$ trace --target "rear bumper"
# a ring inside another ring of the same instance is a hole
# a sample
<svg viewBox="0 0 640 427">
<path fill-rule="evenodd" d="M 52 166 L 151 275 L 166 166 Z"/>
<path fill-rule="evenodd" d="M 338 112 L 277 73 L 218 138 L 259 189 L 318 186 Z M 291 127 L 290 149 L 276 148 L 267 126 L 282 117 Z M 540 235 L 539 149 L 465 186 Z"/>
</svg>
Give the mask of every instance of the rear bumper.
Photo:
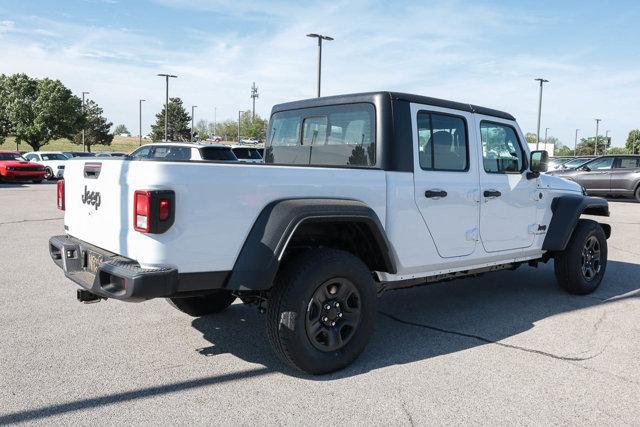
<svg viewBox="0 0 640 427">
<path fill-rule="evenodd" d="M 51 237 L 49 241 L 49 251 L 53 261 L 64 271 L 65 276 L 83 288 L 101 297 L 136 302 L 159 297 L 167 297 L 186 296 L 222 288 L 226 283 L 229 272 L 216 272 L 179 274 L 176 268 L 168 267 L 143 268 L 135 261 L 101 249 L 73 237 L 63 235 Z"/>
</svg>

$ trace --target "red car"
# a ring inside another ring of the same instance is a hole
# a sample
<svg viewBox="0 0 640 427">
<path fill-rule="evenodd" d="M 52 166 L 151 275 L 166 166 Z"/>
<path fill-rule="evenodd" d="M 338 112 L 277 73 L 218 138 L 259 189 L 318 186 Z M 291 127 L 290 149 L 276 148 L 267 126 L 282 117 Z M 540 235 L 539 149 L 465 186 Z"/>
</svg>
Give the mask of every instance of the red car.
<svg viewBox="0 0 640 427">
<path fill-rule="evenodd" d="M 0 182 L 32 181 L 39 184 L 44 178 L 45 172 L 45 167 L 25 160 L 18 151 L 0 151 Z"/>
</svg>

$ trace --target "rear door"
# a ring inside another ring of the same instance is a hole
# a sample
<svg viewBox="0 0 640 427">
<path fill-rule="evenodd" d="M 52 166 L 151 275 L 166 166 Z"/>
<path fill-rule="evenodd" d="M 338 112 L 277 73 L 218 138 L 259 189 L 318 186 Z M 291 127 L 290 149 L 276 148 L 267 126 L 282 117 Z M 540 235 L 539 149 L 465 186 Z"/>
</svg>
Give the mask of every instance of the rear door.
<svg viewBox="0 0 640 427">
<path fill-rule="evenodd" d="M 640 157 L 616 157 L 613 168 L 610 173 L 610 184 L 611 192 L 620 194 L 631 193 L 635 190 L 635 184 L 637 181 L 637 177 L 640 172 Z"/>
<path fill-rule="evenodd" d="M 575 177 L 575 181 L 587 189 L 588 192 L 594 194 L 605 194 L 610 191 L 611 170 L 615 159 L 614 157 L 601 157 L 603 158 L 596 159 L 584 165 L 590 169 L 578 173 Z"/>
<path fill-rule="evenodd" d="M 412 104 L 412 113 L 414 149 L 414 174 L 415 200 L 440 256 L 444 258 L 464 256 L 473 253 L 476 247 L 478 236 L 478 175 L 475 151 L 470 149 L 475 139 L 469 133 L 470 126 L 473 122 L 472 114 L 435 107 Z"/>
<path fill-rule="evenodd" d="M 514 122 L 489 116 L 476 115 L 476 129 L 479 133 L 481 142 L 479 158 L 480 180 L 480 233 L 483 246 L 488 253 L 530 247 L 533 242 L 534 235 L 531 230 L 536 221 L 537 195 L 537 179 L 527 179 L 528 161 L 528 152 L 523 144 L 524 138 Z"/>
</svg>

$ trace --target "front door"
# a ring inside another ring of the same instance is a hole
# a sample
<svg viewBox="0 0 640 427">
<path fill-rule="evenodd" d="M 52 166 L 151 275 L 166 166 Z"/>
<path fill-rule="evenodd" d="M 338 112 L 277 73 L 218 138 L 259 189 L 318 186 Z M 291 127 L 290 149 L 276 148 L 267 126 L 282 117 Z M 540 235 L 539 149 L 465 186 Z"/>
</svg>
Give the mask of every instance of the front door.
<svg viewBox="0 0 640 427">
<path fill-rule="evenodd" d="M 476 128 L 480 134 L 481 145 L 480 180 L 480 233 L 483 246 L 488 253 L 528 247 L 532 245 L 535 231 L 537 188 L 537 179 L 527 179 L 527 153 L 514 123 L 509 121 L 478 115 Z"/>
<path fill-rule="evenodd" d="M 446 258 L 469 255 L 475 250 L 478 238 L 478 178 L 476 154 L 470 147 L 469 140 L 476 141 L 468 132 L 474 117 L 469 113 L 412 104 L 414 152 L 414 171 L 415 200 L 440 256 Z"/>
<path fill-rule="evenodd" d="M 614 157 L 603 157 L 592 161 L 584 165 L 585 170 L 580 172 L 575 176 L 575 180 L 587 190 L 590 194 L 604 194 L 610 191 L 611 170 L 614 162 Z"/>
</svg>

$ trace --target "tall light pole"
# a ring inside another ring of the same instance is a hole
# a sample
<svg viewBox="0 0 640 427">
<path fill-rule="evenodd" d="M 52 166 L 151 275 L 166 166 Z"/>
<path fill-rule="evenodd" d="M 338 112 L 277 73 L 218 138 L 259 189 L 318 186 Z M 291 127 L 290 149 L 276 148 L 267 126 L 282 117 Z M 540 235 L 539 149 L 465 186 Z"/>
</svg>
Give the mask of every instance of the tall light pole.
<svg viewBox="0 0 640 427">
<path fill-rule="evenodd" d="M 240 126 L 241 116 L 242 110 L 239 110 L 238 113 L 238 125 L 237 134 L 238 144 L 240 144 Z"/>
<path fill-rule="evenodd" d="M 575 132 L 574 149 L 574 158 L 577 154 L 577 145 L 578 133 L 580 130 L 581 129 L 576 129 Z"/>
<path fill-rule="evenodd" d="M 316 38 L 318 39 L 318 57 L 317 80 L 317 97 L 321 97 L 321 73 L 322 51 L 322 41 L 324 40 L 331 41 L 335 39 L 331 37 L 324 35 L 313 33 L 309 33 L 311 34 L 307 34 L 307 37 Z"/>
<path fill-rule="evenodd" d="M 197 108 L 197 105 L 192 105 L 191 110 L 192 114 L 191 115 L 191 142 L 193 142 L 194 136 L 194 124 L 195 108 Z"/>
<path fill-rule="evenodd" d="M 81 110 L 83 117 L 83 121 L 84 119 L 84 115 L 85 99 L 85 95 L 89 94 L 89 92 L 83 91 L 82 94 L 82 103 Z M 85 133 L 84 124 L 81 132 L 81 136 L 83 148 L 83 151 L 86 151 L 85 142 Z"/>
<path fill-rule="evenodd" d="M 544 146 L 544 148 L 545 152 L 547 149 L 547 137 L 549 128 L 545 128 Z"/>
<path fill-rule="evenodd" d="M 173 75 L 160 73 L 158 76 L 165 77 L 166 83 L 166 90 L 165 113 L 165 119 L 164 138 L 164 142 L 168 141 L 167 136 L 168 138 L 168 117 L 169 111 L 168 113 L 169 91 L 169 78 L 177 78 L 177 75 Z"/>
<path fill-rule="evenodd" d="M 536 150 L 540 149 L 539 148 L 540 131 L 541 115 L 542 98 L 543 88 L 543 84 L 550 81 L 542 78 L 536 78 L 535 81 L 539 81 L 539 106 L 538 110 L 537 131 Z"/>
<path fill-rule="evenodd" d="M 147 101 L 144 99 L 140 99 L 139 102 L 139 146 L 141 146 L 142 142 L 142 102 L 143 102 Z"/>
<path fill-rule="evenodd" d="M 606 154 L 607 149 L 610 145 L 610 141 L 609 136 L 610 130 L 606 130 L 605 138 L 606 138 L 605 150 L 604 150 L 603 154 Z"/>
<path fill-rule="evenodd" d="M 255 104 L 256 100 L 259 96 L 258 91 L 258 89 L 254 81 L 251 88 L 252 108 L 252 123 L 255 119 Z"/>
<path fill-rule="evenodd" d="M 597 155 L 598 134 L 599 130 L 599 122 L 602 120 L 597 118 L 595 119 L 596 123 L 596 133 L 594 149 L 594 155 Z"/>
<path fill-rule="evenodd" d="M 214 120 L 213 131 L 214 135 L 212 136 L 216 136 L 217 132 L 216 129 L 217 107 L 214 107 Z"/>
</svg>

